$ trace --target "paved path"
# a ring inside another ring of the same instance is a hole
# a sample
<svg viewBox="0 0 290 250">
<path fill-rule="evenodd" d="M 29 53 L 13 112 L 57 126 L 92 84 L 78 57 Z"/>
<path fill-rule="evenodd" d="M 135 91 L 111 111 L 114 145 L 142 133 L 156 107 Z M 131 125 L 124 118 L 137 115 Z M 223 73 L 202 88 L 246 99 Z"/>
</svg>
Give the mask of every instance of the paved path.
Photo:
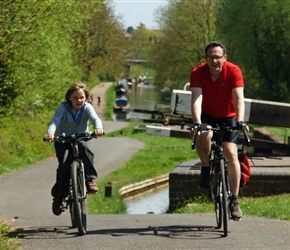
<svg viewBox="0 0 290 250">
<path fill-rule="evenodd" d="M 265 249 L 289 249 L 290 243 L 290 222 L 249 217 L 245 216 L 240 222 L 229 221 L 229 228 L 230 232 L 227 238 L 221 237 L 222 232 L 215 229 L 215 218 L 213 214 L 174 214 L 152 215 L 88 215 L 88 234 L 82 237 L 76 237 L 76 229 L 71 229 L 69 216 L 67 212 L 58 217 L 53 215 L 51 211 L 51 201 L 50 190 L 55 179 L 56 159 L 52 158 L 16 172 L 0 176 L 0 216 L 8 222 L 14 230 L 11 235 L 18 235 L 23 249 L 35 249 L 39 250 L 46 249 L 110 249 L 114 250 L 131 249 Z M 93 149 L 96 154 L 96 167 L 101 178 L 113 170 L 123 165 L 136 152 L 144 146 L 142 142 L 128 138 L 102 137 L 97 140 L 92 141 Z M 118 131 L 126 127 L 127 123 L 117 122 L 104 122 L 104 128 L 106 132 Z"/>
<path fill-rule="evenodd" d="M 50 189 L 55 177 L 56 159 L 50 159 L 24 169 L 0 177 L 1 203 L 0 211 L 1 216 L 6 218 L 20 238 L 23 249 L 159 249 L 288 249 L 290 245 L 290 222 L 257 218 L 244 217 L 241 222 L 229 221 L 229 228 L 230 232 L 227 238 L 221 237 L 222 232 L 215 229 L 215 218 L 213 214 L 193 214 L 133 215 L 88 215 L 88 235 L 81 237 L 76 237 L 76 229 L 70 229 L 69 213 L 65 213 L 58 217 L 54 216 L 51 211 L 51 202 Z M 138 141 L 127 138 L 108 138 L 102 137 L 96 141 L 93 147 L 97 155 L 107 157 L 100 157 L 96 165 L 100 175 L 103 176 L 114 169 L 119 167 L 144 145 Z M 126 126 L 126 123 L 104 122 L 105 131 L 119 130 Z"/>
<path fill-rule="evenodd" d="M 105 82 L 107 83 L 102 83 L 98 85 L 91 89 L 90 93 L 93 98 L 93 100 L 92 104 L 99 117 L 103 120 L 104 118 L 104 114 L 106 102 L 106 98 L 105 96 L 106 90 L 114 83 L 112 82 Z M 99 106 L 98 104 L 98 95 L 101 99 L 101 102 Z"/>
</svg>

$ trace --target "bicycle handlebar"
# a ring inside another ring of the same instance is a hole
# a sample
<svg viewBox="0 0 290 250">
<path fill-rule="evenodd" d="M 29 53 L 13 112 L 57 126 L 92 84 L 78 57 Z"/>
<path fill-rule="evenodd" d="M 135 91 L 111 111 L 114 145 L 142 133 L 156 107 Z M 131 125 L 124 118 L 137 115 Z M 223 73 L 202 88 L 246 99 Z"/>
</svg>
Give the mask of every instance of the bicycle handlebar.
<svg viewBox="0 0 290 250">
<path fill-rule="evenodd" d="M 96 139 L 99 138 L 95 135 L 94 131 L 93 133 L 86 133 L 76 134 L 69 136 L 62 136 L 54 137 L 54 139 L 47 142 L 58 142 L 63 143 L 73 141 L 75 140 L 80 141 L 88 141 L 92 139 Z M 44 139 L 43 137 L 43 141 L 46 141 L 45 137 Z M 105 135 L 105 132 L 103 132 L 103 135 Z"/>
<path fill-rule="evenodd" d="M 194 130 L 192 144 L 193 145 L 191 147 L 193 151 L 195 148 L 195 143 L 197 132 L 201 131 L 200 132 L 202 133 L 207 132 L 212 132 L 210 131 L 217 132 L 221 131 L 226 132 L 232 132 L 239 131 L 239 129 L 232 129 L 231 127 L 227 126 L 216 126 L 218 127 L 213 127 L 204 129 Z M 244 135 L 247 147 L 248 146 L 250 146 L 250 139 L 247 132 L 245 123 L 241 128 L 240 128 Z"/>
</svg>

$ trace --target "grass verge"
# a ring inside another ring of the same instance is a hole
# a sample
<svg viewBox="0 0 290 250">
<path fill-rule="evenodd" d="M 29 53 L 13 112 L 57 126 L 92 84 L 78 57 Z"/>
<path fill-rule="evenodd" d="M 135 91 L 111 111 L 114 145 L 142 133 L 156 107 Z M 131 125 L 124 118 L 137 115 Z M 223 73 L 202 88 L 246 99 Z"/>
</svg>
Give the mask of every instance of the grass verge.
<svg viewBox="0 0 290 250">
<path fill-rule="evenodd" d="M 148 135 L 144 132 L 134 132 L 133 127 L 141 124 L 142 123 L 131 122 L 129 127 L 123 130 L 123 136 L 130 137 L 144 142 L 145 147 L 137 152 L 124 166 L 114 171 L 107 176 L 98 181 L 98 185 L 101 191 L 98 195 L 92 196 L 89 197 L 89 209 L 90 213 L 107 214 L 125 213 L 126 209 L 118 192 L 120 188 L 126 185 L 142 181 L 151 178 L 166 174 L 173 170 L 178 164 L 196 157 L 196 153 L 192 151 L 190 146 L 191 141 L 188 139 L 165 137 Z M 104 194 L 105 187 L 108 182 L 112 182 L 113 186 L 113 196 L 110 198 L 105 198 L 103 192 Z"/>
<path fill-rule="evenodd" d="M 247 216 L 268 218 L 269 219 L 276 219 L 290 221 L 289 206 L 290 198 L 290 194 L 283 194 L 279 195 L 263 197 L 240 197 L 240 202 L 243 213 Z M 176 210 L 175 213 L 213 213 L 214 211 L 213 202 L 208 202 L 206 197 L 201 195 L 201 196 L 196 197 L 192 200 L 184 201 L 184 206 Z"/>
<path fill-rule="evenodd" d="M 9 226 L 2 221 L 0 221 L 0 249 L 3 250 L 16 250 L 20 249 L 18 240 L 17 239 L 8 237 L 9 230 Z"/>
</svg>

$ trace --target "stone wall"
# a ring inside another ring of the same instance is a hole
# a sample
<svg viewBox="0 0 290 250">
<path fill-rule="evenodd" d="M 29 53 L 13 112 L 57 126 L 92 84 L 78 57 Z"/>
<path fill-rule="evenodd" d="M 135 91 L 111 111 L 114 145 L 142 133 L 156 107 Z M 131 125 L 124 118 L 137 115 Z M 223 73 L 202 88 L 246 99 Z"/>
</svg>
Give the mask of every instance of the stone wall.
<svg viewBox="0 0 290 250">
<path fill-rule="evenodd" d="M 253 162 L 251 164 L 251 174 L 250 179 L 246 186 L 240 189 L 240 195 L 252 196 L 255 195 L 275 195 L 290 192 L 290 157 L 264 158 L 253 158 Z M 207 194 L 208 190 L 204 190 L 199 187 L 200 170 L 201 164 L 196 160 L 183 163 L 176 167 L 169 175 L 169 212 L 174 210 L 179 207 L 183 206 L 186 199 L 203 193 Z"/>
</svg>

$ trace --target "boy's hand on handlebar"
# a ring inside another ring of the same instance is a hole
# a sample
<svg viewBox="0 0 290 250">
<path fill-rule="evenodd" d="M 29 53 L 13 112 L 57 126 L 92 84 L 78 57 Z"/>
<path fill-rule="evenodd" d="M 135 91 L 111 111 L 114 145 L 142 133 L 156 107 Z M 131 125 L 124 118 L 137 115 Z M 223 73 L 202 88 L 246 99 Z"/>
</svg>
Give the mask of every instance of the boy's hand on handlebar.
<svg viewBox="0 0 290 250">
<path fill-rule="evenodd" d="M 54 136 L 50 134 L 46 134 L 44 138 L 46 142 L 47 141 L 52 141 L 54 138 Z"/>
<path fill-rule="evenodd" d="M 105 132 L 101 129 L 95 129 L 95 131 L 94 131 L 96 136 L 102 136 L 104 133 Z"/>
</svg>

